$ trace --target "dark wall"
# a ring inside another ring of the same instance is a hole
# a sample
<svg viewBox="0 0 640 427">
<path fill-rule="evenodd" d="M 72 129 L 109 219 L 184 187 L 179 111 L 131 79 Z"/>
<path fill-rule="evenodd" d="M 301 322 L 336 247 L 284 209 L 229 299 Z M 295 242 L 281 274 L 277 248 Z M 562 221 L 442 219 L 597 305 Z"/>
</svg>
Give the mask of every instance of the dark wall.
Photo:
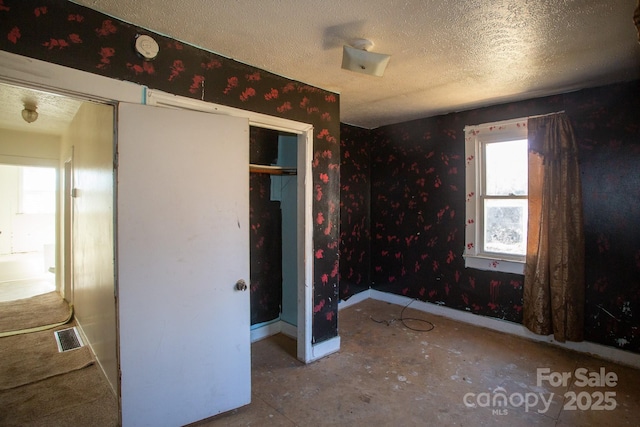
<svg viewBox="0 0 640 427">
<path fill-rule="evenodd" d="M 370 131 L 343 128 L 343 135 L 357 135 L 372 150 L 360 157 L 343 160 L 343 174 L 346 162 L 371 162 L 371 288 L 403 295 L 482 315 L 521 323 L 523 276 L 464 268 L 465 190 L 464 126 L 566 110 L 578 139 L 583 189 L 586 242 L 586 286 L 587 292 L 585 334 L 587 340 L 640 353 L 640 165 L 640 81 L 632 82 L 429 118 L 388 126 Z M 341 197 L 344 205 L 359 194 L 343 184 Z M 358 270 L 358 260 L 346 260 L 340 271 Z M 358 146 L 358 141 L 344 141 L 342 146 Z M 341 295 L 349 295 L 349 287 L 341 286 Z M 341 252 L 348 253 L 353 250 L 347 243 Z M 349 227 L 343 213 L 343 227 Z M 351 151 L 350 156 L 357 156 L 359 151 Z"/>
<path fill-rule="evenodd" d="M 340 156 L 339 135 L 339 96 L 335 94 L 240 63 L 161 35 L 152 33 L 90 9 L 63 0 L 1 0 L 0 5 L 0 49 L 6 51 L 117 79 L 129 81 L 171 93 L 312 124 L 315 132 L 313 172 L 314 197 L 313 218 L 323 216 L 325 224 L 314 228 L 314 286 L 313 343 L 337 336 L 339 204 L 339 160 Z M 160 44 L 160 53 L 153 62 L 144 62 L 134 53 L 133 44 L 137 34 L 151 34 Z"/>
<path fill-rule="evenodd" d="M 370 210 L 370 159 L 369 155 L 371 147 L 369 130 L 342 124 L 341 129 L 341 173 L 340 184 L 341 190 L 340 213 L 340 298 L 345 300 L 354 294 L 369 288 L 371 281 L 370 269 L 371 265 Z"/>
</svg>

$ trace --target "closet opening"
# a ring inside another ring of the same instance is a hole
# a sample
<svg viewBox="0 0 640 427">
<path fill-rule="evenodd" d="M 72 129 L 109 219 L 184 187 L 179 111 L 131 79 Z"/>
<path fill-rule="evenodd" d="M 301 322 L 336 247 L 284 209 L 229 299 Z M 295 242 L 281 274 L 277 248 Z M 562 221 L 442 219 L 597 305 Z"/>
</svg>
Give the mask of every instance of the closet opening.
<svg viewBox="0 0 640 427">
<path fill-rule="evenodd" d="M 278 332 L 297 340 L 299 259 L 298 252 L 298 177 L 297 173 L 298 151 L 298 135 L 260 127 L 250 126 L 250 278 L 251 334 L 253 342 Z"/>
<path fill-rule="evenodd" d="M 288 214 L 293 215 L 293 211 L 282 212 L 283 217 L 279 224 L 288 231 L 295 230 L 296 244 L 287 247 L 295 248 L 295 259 L 281 252 L 282 264 L 296 269 L 295 291 L 286 291 L 289 281 L 285 282 L 285 288 L 257 286 L 249 284 L 251 306 L 249 315 L 251 323 L 250 338 L 252 342 L 280 333 L 291 336 L 296 348 L 294 357 L 306 364 L 339 350 L 339 338 L 315 345 L 312 341 L 313 289 L 313 266 L 314 262 L 312 209 L 313 203 L 313 183 L 311 172 L 313 157 L 313 126 L 308 123 L 294 121 L 168 94 L 153 90 L 146 90 L 146 104 L 155 106 L 184 109 L 247 118 L 249 123 L 250 163 L 254 164 L 253 174 L 247 170 L 250 175 L 257 175 L 249 185 L 259 193 L 249 195 L 251 211 L 252 197 L 259 197 L 263 200 L 271 201 L 271 175 L 291 176 L 295 166 L 296 190 L 297 201 L 294 220 L 287 222 Z M 272 153 L 278 139 L 291 142 L 286 145 L 296 151 L 290 151 L 287 158 L 298 158 L 288 167 L 279 167 L 274 160 L 277 156 L 260 160 L 260 152 L 271 146 Z M 251 223 L 248 237 L 255 239 L 257 234 L 262 231 L 263 224 Z M 256 259 L 256 245 L 261 241 L 259 237 L 250 247 L 250 256 Z M 296 302 L 296 307 L 288 311 L 287 297 Z M 254 168 L 259 165 L 273 173 L 260 173 Z M 287 317 L 290 312 L 297 312 L 297 316 Z M 258 174 L 268 176 L 268 186 L 266 177 L 257 178 Z M 252 217 L 257 219 L 256 212 L 251 212 Z M 265 288 L 267 295 L 262 295 Z"/>
</svg>

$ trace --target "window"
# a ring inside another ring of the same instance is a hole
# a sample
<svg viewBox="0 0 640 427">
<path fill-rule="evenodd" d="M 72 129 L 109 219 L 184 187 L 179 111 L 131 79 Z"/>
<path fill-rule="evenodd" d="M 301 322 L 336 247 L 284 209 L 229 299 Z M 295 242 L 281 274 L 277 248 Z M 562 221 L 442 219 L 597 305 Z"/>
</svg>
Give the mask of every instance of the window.
<svg viewBox="0 0 640 427">
<path fill-rule="evenodd" d="M 528 190 L 528 161 L 527 118 L 465 127 L 466 176 L 466 227 L 465 266 L 473 268 L 523 274 L 526 253 L 528 208 L 527 194 Z"/>
<path fill-rule="evenodd" d="M 55 168 L 39 167 L 20 167 L 20 173 L 19 178 L 20 182 L 19 203 L 20 207 L 19 209 L 21 214 L 48 214 L 55 213 L 56 203 L 56 172 Z"/>
</svg>

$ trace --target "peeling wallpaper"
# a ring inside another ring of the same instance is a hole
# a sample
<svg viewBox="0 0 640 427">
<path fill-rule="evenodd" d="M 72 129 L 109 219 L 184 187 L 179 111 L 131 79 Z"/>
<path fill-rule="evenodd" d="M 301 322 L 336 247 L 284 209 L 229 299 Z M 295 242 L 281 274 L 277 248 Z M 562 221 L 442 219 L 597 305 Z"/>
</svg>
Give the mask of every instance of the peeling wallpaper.
<svg viewBox="0 0 640 427">
<path fill-rule="evenodd" d="M 338 270 L 340 133 L 339 112 L 339 95 L 258 69 L 132 25 L 85 7 L 63 0 L 0 0 L 0 49 L 9 52 L 125 81 L 129 81 L 170 93 L 311 124 L 314 128 L 313 179 L 313 217 L 324 219 L 314 227 L 313 342 L 319 342 L 337 336 Z M 145 62 L 134 53 L 133 44 L 137 34 L 151 34 L 160 45 L 160 53 L 153 62 Z"/>
<path fill-rule="evenodd" d="M 372 131 L 342 125 L 342 235 L 343 239 L 340 296 L 345 299 L 358 292 L 351 287 L 356 272 L 366 278 L 367 272 L 360 268 L 360 257 L 371 258 L 371 288 L 402 295 L 485 316 L 521 323 L 523 276 L 465 268 L 463 259 L 465 219 L 464 126 L 566 110 L 578 139 L 583 191 L 586 243 L 586 277 L 585 340 L 640 353 L 640 188 L 640 80 L 559 95 L 456 113 L 387 126 Z M 358 206 L 358 219 L 345 213 L 364 190 L 357 172 L 370 168 L 371 201 L 369 206 Z M 367 215 L 370 211 L 370 234 L 356 229 L 355 224 Z M 371 147 L 363 152 L 354 147 Z"/>
</svg>

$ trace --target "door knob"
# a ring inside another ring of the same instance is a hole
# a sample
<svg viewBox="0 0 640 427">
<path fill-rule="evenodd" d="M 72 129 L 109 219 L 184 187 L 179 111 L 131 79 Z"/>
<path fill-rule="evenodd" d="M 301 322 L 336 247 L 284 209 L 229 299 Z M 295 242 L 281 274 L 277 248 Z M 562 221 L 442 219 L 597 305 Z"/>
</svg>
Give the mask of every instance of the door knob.
<svg viewBox="0 0 640 427">
<path fill-rule="evenodd" d="M 246 291 L 247 287 L 247 286 L 246 282 L 242 279 L 241 279 L 237 281 L 235 285 L 235 289 L 239 291 Z"/>
</svg>

